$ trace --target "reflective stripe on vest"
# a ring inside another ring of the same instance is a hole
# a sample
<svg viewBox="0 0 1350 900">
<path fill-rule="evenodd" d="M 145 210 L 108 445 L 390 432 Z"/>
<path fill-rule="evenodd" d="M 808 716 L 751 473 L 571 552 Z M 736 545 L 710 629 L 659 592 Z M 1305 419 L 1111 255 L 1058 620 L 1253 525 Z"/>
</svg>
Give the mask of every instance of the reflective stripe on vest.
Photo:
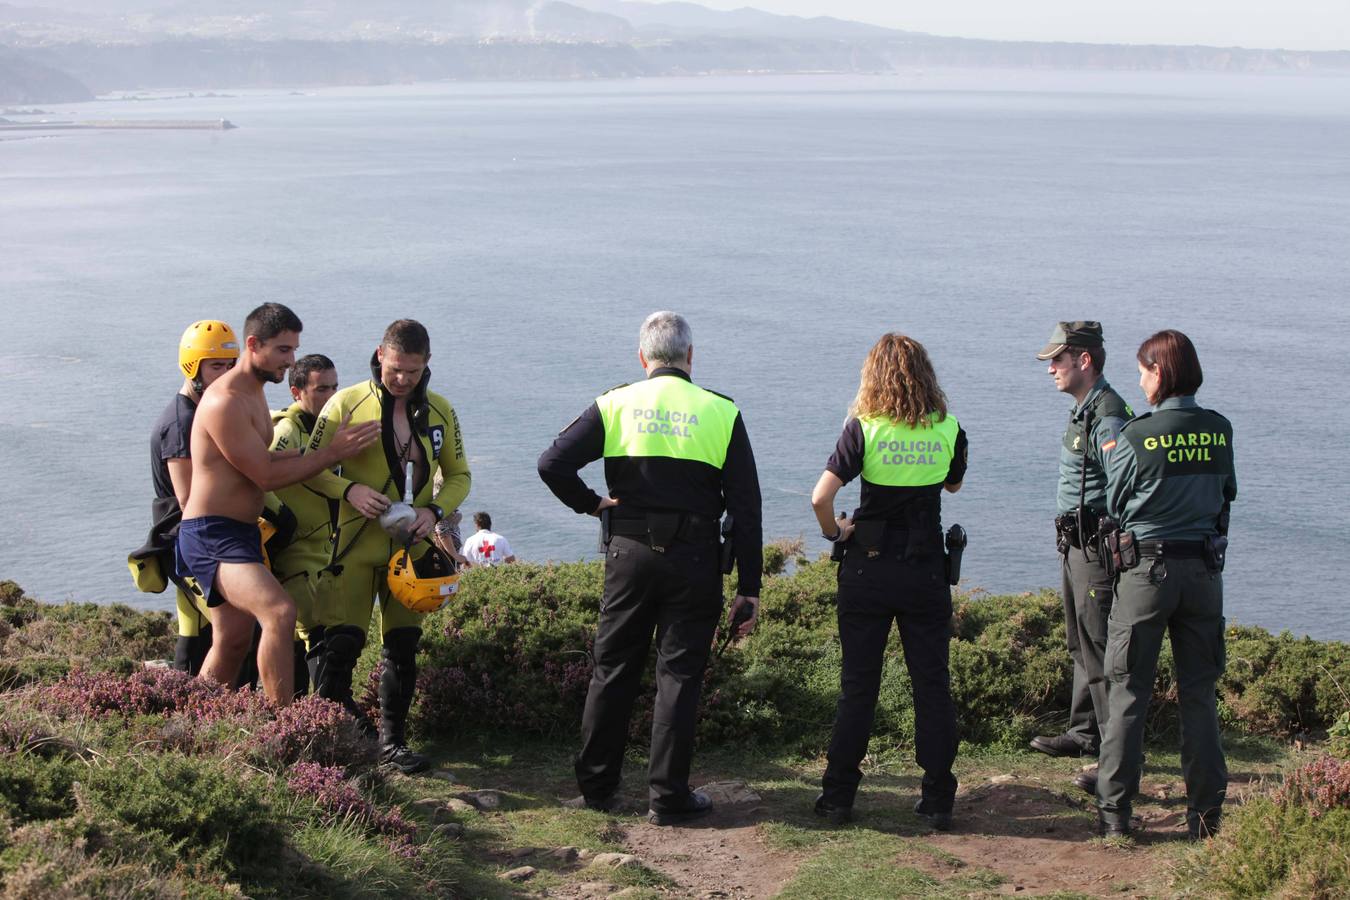
<svg viewBox="0 0 1350 900">
<path fill-rule="evenodd" d="M 936 414 L 931 414 L 928 425 L 915 427 L 883 417 L 870 417 L 859 420 L 865 442 L 862 477 L 870 483 L 888 486 L 926 486 L 945 482 L 954 454 L 955 442 L 959 428 L 956 418 L 950 414 L 940 421 L 935 421 Z"/>
<path fill-rule="evenodd" d="M 610 391 L 596 400 L 605 432 L 604 457 L 663 457 L 702 462 L 719 469 L 723 468 L 738 408 L 730 401 L 676 376 L 660 376 Z"/>
</svg>

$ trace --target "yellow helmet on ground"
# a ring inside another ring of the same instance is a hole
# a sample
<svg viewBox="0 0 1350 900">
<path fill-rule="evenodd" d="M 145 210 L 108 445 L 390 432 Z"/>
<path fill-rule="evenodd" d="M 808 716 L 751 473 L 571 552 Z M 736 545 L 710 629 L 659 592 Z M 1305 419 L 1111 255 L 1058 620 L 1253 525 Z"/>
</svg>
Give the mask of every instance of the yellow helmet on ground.
<svg viewBox="0 0 1350 900">
<path fill-rule="evenodd" d="M 425 554 L 414 562 L 407 547 L 398 549 L 390 559 L 387 574 L 387 582 L 391 595 L 409 609 L 418 612 L 433 612 L 443 607 L 458 591 L 460 576 L 456 573 L 454 563 L 438 548 L 432 546 Z"/>
<path fill-rule="evenodd" d="M 220 320 L 202 320 L 193 323 L 186 329 L 180 341 L 179 354 L 179 364 L 187 379 L 195 381 L 199 378 L 200 364 L 205 359 L 238 359 L 240 355 L 240 344 L 231 326 Z"/>
</svg>

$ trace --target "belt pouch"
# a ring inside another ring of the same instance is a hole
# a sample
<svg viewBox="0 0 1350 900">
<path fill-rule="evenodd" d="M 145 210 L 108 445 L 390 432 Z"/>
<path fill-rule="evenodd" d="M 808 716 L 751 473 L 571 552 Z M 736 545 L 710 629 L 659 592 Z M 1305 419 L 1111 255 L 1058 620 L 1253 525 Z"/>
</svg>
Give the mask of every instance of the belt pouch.
<svg viewBox="0 0 1350 900">
<path fill-rule="evenodd" d="M 850 542 L 864 550 L 868 558 L 874 558 L 880 555 L 883 549 L 887 527 L 887 523 L 883 520 L 867 520 L 869 521 L 856 522 Z"/>
<path fill-rule="evenodd" d="M 1214 534 L 1205 538 L 1203 545 L 1203 559 L 1208 570 L 1213 573 L 1221 573 L 1224 569 L 1226 561 L 1226 551 L 1229 539 L 1223 534 Z"/>
<path fill-rule="evenodd" d="M 650 544 L 653 549 L 662 552 L 674 542 L 676 535 L 680 528 L 682 516 L 677 512 L 649 512 L 646 515 Z"/>
</svg>

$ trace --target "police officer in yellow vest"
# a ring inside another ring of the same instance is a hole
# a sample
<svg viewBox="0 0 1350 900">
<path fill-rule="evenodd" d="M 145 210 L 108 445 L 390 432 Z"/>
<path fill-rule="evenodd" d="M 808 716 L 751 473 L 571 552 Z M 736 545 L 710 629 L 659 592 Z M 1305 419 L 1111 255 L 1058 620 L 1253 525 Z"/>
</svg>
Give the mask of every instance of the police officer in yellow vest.
<svg viewBox="0 0 1350 900">
<path fill-rule="evenodd" d="M 412 555 L 419 560 L 432 546 L 427 540 L 437 522 L 466 499 L 471 480 L 457 416 L 445 397 L 428 390 L 430 341 L 424 325 L 404 318 L 390 324 L 371 361 L 371 380 L 338 391 L 318 415 L 309 450 L 324 447 L 345 417 L 353 424 L 376 420 L 382 424 L 382 440 L 344 462 L 339 473 L 325 472 L 305 484 L 340 504 L 333 553 L 328 569 L 333 579 L 320 590 L 319 616 L 325 624 L 324 646 L 316 670 L 316 693 L 353 709 L 351 676 L 366 639 L 374 600 L 378 595 L 383 637 L 383 665 L 379 686 L 381 760 L 409 774 L 428 769 L 430 760 L 407 747 L 406 722 L 416 687 L 416 655 L 424 615 L 395 600 L 389 581 L 390 561 L 404 545 L 384 530 L 377 518 L 403 496 L 406 464 L 412 463 L 414 520 L 410 532 Z M 436 469 L 444 479 L 438 493 L 434 486 Z"/>
<path fill-rule="evenodd" d="M 952 771 L 958 745 L 956 714 L 951 694 L 948 664 L 952 602 L 941 525 L 941 494 L 961 489 L 967 466 L 967 438 L 948 406 L 924 347 L 912 338 L 891 332 L 874 344 L 863 365 L 860 386 L 839 440 L 812 494 L 812 505 L 825 539 L 845 546 L 838 574 L 837 616 L 842 653 L 841 694 L 816 813 L 837 825 L 850 821 L 862 774 L 859 766 L 867 751 L 892 622 L 897 623 L 913 692 L 916 760 L 923 770 L 922 793 L 914 811 L 940 831 L 950 829 L 957 781 Z M 853 515 L 834 518 L 835 497 L 842 486 L 861 475 L 860 505 Z"/>
<path fill-rule="evenodd" d="M 276 495 L 294 515 L 296 522 L 294 536 L 287 545 L 270 555 L 272 571 L 296 604 L 297 624 L 295 694 L 299 696 L 307 692 L 311 678 L 307 658 L 315 662 L 322 644 L 323 626 L 317 617 L 316 595 L 320 582 L 320 573 L 331 560 L 333 530 L 337 504 L 303 483 L 275 490 Z M 290 370 L 289 383 L 294 402 L 289 408 L 273 412 L 273 451 L 303 450 L 309 443 L 318 415 L 337 389 L 338 377 L 333 361 L 320 353 L 300 358 Z"/>
<path fill-rule="evenodd" d="M 1148 338 L 1137 351 L 1141 387 L 1153 411 L 1128 422 L 1107 459 L 1107 511 L 1119 529 L 1108 545 L 1113 566 L 1117 571 L 1116 595 L 1108 623 L 1104 670 L 1111 683 L 1108 692 L 1109 716 L 1103 735 L 1097 791 L 1100 830 L 1107 836 L 1130 835 L 1133 798 L 1138 791 L 1146 718 L 1156 679 L 1157 661 L 1165 632 L 1171 640 L 1181 721 L 1181 767 L 1188 797 L 1187 826 L 1193 840 L 1210 836 L 1219 826 L 1228 777 L 1217 715 L 1216 684 L 1226 665 L 1222 574 L 1226 555 L 1229 506 L 1236 498 L 1232 426 L 1224 416 L 1198 406 L 1195 396 L 1204 379 L 1197 352 L 1186 334 L 1166 329 Z"/>
<path fill-rule="evenodd" d="M 585 807 L 608 811 L 616 805 L 630 716 L 654 633 L 657 641 L 656 686 L 649 769 L 649 820 L 656 825 L 678 824 L 710 812 L 711 798 L 689 787 L 689 774 L 702 678 L 723 603 L 718 547 L 719 519 L 724 509 L 732 516 L 738 591 L 728 617 L 747 605 L 755 614 L 737 630 L 748 635 L 757 618 L 762 562 L 761 498 L 753 453 L 740 412 L 730 399 L 692 384 L 690 377 L 693 351 L 689 326 L 681 316 L 664 310 L 650 315 L 640 327 L 638 357 L 648 379 L 608 391 L 562 432 L 538 462 L 539 475 L 558 498 L 579 514 L 601 515 L 608 523 L 604 591 L 593 654 L 594 667 L 582 722 L 582 746 L 574 767 Z M 577 476 L 582 466 L 604 457 L 608 496 L 600 497 Z"/>
</svg>

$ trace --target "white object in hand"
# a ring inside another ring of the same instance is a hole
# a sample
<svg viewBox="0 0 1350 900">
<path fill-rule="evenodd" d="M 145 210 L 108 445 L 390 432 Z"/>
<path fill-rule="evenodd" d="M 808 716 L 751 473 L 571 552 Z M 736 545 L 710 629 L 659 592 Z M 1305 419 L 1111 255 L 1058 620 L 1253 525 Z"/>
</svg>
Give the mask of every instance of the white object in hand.
<svg viewBox="0 0 1350 900">
<path fill-rule="evenodd" d="M 405 544 L 410 543 L 411 533 L 417 518 L 416 512 L 412 505 L 413 495 L 413 462 L 409 461 L 406 464 L 404 498 L 402 502 L 391 504 L 379 517 L 380 526 L 398 543 Z"/>
</svg>

